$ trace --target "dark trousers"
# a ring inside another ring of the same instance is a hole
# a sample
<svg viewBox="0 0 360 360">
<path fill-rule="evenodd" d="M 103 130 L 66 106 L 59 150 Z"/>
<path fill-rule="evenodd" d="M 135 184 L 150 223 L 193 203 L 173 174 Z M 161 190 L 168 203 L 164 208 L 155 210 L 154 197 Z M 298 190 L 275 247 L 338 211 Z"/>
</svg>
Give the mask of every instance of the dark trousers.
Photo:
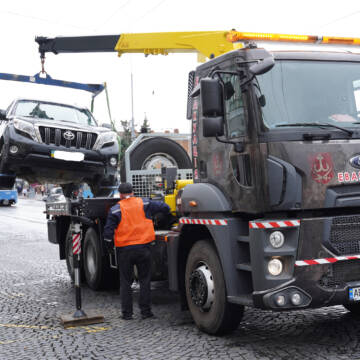
<svg viewBox="0 0 360 360">
<path fill-rule="evenodd" d="M 120 293 L 123 315 L 129 315 L 133 314 L 133 310 L 132 291 L 131 287 L 134 277 L 133 278 L 134 264 L 137 268 L 140 287 L 139 307 L 142 314 L 148 314 L 151 310 L 151 292 L 150 288 L 151 274 L 151 252 L 149 246 L 137 248 L 125 247 L 127 249 L 117 248 L 117 256 L 120 278 Z"/>
</svg>

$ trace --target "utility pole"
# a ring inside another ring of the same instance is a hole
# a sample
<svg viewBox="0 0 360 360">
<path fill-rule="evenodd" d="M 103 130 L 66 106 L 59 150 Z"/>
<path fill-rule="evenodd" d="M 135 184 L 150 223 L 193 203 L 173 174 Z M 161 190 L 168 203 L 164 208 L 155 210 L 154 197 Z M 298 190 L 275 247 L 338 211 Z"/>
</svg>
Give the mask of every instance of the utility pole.
<svg viewBox="0 0 360 360">
<path fill-rule="evenodd" d="M 134 141 L 135 137 L 135 133 L 134 116 L 134 112 L 133 95 L 133 74 L 131 71 L 131 108 L 132 112 L 131 123 L 131 140 Z"/>
</svg>

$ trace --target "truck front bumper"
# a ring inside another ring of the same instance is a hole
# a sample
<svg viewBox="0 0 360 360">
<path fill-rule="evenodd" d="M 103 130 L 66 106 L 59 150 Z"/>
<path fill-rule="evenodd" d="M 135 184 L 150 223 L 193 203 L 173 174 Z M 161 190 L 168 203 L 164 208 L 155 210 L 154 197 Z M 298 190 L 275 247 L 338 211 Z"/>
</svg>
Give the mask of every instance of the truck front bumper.
<svg viewBox="0 0 360 360">
<path fill-rule="evenodd" d="M 254 290 L 253 295 L 254 305 L 259 308 L 278 310 L 287 310 L 308 307 L 319 307 L 332 305 L 354 303 L 353 289 L 360 288 L 360 244 L 359 240 L 360 228 L 360 215 L 351 215 L 319 218 L 310 218 L 291 221 L 255 221 L 250 224 L 250 247 Z M 269 240 L 270 234 L 275 231 L 281 231 L 286 239 L 283 246 L 277 249 L 272 247 Z M 283 263 L 283 271 L 277 276 L 271 275 L 268 269 L 269 261 L 275 258 Z"/>
</svg>

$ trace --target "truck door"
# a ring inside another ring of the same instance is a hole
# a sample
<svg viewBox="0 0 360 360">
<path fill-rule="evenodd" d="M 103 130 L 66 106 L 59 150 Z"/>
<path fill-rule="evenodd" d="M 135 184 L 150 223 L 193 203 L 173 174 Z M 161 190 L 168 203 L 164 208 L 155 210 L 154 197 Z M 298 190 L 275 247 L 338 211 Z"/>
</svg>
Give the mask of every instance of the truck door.
<svg viewBox="0 0 360 360">
<path fill-rule="evenodd" d="M 256 212 L 261 204 L 257 200 L 255 177 L 255 167 L 258 150 L 256 143 L 255 121 L 250 120 L 251 111 L 249 112 L 251 101 L 250 93 L 241 89 L 240 84 L 244 79 L 245 68 L 235 64 L 232 60 L 232 65 L 225 66 L 218 72 L 223 88 L 224 126 L 224 135 L 220 137 L 203 137 L 203 123 L 202 108 L 199 112 L 198 147 L 198 181 L 211 183 L 218 186 L 231 201 L 234 211 Z"/>
</svg>

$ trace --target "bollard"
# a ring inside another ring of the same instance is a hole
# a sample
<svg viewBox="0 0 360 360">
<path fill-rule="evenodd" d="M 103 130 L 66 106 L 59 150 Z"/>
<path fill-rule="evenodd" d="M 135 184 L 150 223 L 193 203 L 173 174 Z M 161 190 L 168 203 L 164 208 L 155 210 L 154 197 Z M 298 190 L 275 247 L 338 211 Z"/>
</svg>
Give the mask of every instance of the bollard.
<svg viewBox="0 0 360 360">
<path fill-rule="evenodd" d="M 71 223 L 72 240 L 73 262 L 74 269 L 75 293 L 75 297 L 76 309 L 75 313 L 61 316 L 61 322 L 65 328 L 76 326 L 88 325 L 98 323 L 104 322 L 104 318 L 102 315 L 96 314 L 89 310 L 87 314 L 82 310 L 81 291 L 80 261 L 81 249 L 81 225 L 77 223 Z"/>
</svg>

